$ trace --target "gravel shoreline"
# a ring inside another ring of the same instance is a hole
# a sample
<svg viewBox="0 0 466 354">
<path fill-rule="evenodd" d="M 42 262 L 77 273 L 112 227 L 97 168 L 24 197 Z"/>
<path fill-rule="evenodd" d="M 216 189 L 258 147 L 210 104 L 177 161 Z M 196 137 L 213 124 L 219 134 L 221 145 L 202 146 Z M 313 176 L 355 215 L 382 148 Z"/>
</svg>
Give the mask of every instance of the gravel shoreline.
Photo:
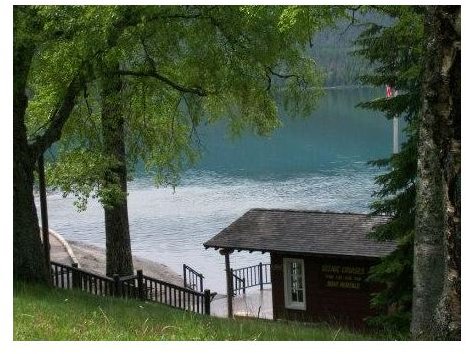
<svg viewBox="0 0 466 354">
<path fill-rule="evenodd" d="M 101 274 L 105 274 L 105 266 L 106 262 L 105 249 L 79 241 L 67 241 L 71 247 L 78 261 L 81 268 Z M 135 270 L 142 269 L 144 274 L 157 279 L 181 286 L 183 285 L 183 281 L 182 277 L 166 265 L 135 256 L 133 256 L 133 265 Z"/>
<path fill-rule="evenodd" d="M 70 265 L 77 260 L 79 267 L 85 270 L 100 274 L 105 275 L 106 260 L 105 249 L 94 245 L 88 244 L 84 242 L 67 240 L 62 237 L 51 229 L 49 234 L 51 250 L 51 260 Z M 133 262 L 134 270 L 142 269 L 144 274 L 157 279 L 177 285 L 183 286 L 183 281 L 182 276 L 177 273 L 166 265 L 139 257 L 133 256 Z M 69 247 L 72 251 L 74 260 L 71 258 Z"/>
</svg>

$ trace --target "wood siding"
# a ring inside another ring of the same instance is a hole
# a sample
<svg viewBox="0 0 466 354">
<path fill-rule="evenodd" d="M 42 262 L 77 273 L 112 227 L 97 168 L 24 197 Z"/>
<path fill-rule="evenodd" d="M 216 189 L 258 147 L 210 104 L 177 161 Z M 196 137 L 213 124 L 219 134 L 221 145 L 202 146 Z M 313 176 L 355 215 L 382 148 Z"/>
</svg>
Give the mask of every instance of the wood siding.
<svg viewBox="0 0 466 354">
<path fill-rule="evenodd" d="M 370 308 L 370 293 L 375 290 L 373 286 L 364 281 L 352 281 L 363 275 L 358 274 L 351 281 L 351 275 L 339 274 L 340 279 L 333 282 L 333 275 L 329 275 L 328 269 L 338 272 L 343 269 L 347 271 L 362 272 L 367 273 L 370 266 L 374 264 L 375 260 L 360 259 L 349 257 L 311 256 L 281 253 L 271 253 L 271 272 L 273 299 L 273 307 L 274 319 L 285 319 L 312 322 L 318 322 L 322 321 L 343 323 L 359 328 L 364 326 L 364 318 L 374 313 Z M 285 308 L 283 261 L 284 257 L 303 259 L 305 268 L 306 304 L 306 310 L 293 310 Z M 337 284 L 338 280 L 342 283 Z"/>
</svg>

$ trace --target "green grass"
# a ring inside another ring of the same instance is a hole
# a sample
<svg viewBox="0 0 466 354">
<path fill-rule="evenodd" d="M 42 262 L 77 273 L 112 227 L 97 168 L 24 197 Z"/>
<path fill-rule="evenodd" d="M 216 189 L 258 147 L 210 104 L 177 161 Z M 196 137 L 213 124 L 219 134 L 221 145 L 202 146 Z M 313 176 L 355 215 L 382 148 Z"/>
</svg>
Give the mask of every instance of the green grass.
<svg viewBox="0 0 466 354">
<path fill-rule="evenodd" d="M 321 325 L 306 325 L 298 323 L 272 321 L 253 319 L 224 319 L 195 314 L 175 309 L 159 304 L 95 296 L 77 291 L 47 288 L 42 286 L 25 284 L 21 283 L 14 286 L 14 340 L 356 340 L 389 339 L 365 334 L 353 333 L 346 329 Z"/>
</svg>

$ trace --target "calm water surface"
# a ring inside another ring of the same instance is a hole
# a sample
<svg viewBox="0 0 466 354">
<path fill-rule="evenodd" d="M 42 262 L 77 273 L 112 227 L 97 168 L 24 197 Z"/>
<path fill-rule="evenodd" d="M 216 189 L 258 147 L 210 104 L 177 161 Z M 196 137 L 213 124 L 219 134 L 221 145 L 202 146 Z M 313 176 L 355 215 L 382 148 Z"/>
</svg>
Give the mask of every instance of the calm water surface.
<svg viewBox="0 0 466 354">
<path fill-rule="evenodd" d="M 181 274 L 184 262 L 205 274 L 207 287 L 215 291 L 225 292 L 224 258 L 212 249 L 205 250 L 201 244 L 212 237 L 249 209 L 254 207 L 312 209 L 338 211 L 367 212 L 374 186 L 373 178 L 382 171 L 367 165 L 366 161 L 388 156 L 391 151 L 391 122 L 386 120 L 383 115 L 355 108 L 358 102 L 383 95 L 383 91 L 365 89 L 331 90 L 322 99 L 317 110 L 308 119 L 289 119 L 285 117 L 283 127 L 266 139 L 248 135 L 234 141 L 227 138 L 225 127 L 221 124 L 203 129 L 201 135 L 205 151 L 204 157 L 197 167 L 187 172 L 175 192 L 170 188 L 154 188 L 150 177 L 137 178 L 129 184 L 129 214 L 133 253 L 165 264 Z M 87 242 L 103 247 L 105 243 L 103 210 L 97 202 L 91 200 L 87 211 L 79 213 L 74 207 L 72 198 L 63 199 L 59 193 L 50 193 L 49 198 L 49 225 L 68 239 Z M 233 267 L 245 266 L 269 261 L 268 254 L 236 252 L 231 257 Z"/>
</svg>

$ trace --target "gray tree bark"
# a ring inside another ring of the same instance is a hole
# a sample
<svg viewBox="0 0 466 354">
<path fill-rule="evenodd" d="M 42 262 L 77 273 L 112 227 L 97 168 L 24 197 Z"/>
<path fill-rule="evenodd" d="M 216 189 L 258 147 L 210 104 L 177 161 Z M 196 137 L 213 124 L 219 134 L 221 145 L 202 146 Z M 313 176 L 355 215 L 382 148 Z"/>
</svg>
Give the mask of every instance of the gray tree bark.
<svg viewBox="0 0 466 354">
<path fill-rule="evenodd" d="M 116 185 L 123 192 L 124 197 L 104 206 L 106 239 L 106 272 L 109 277 L 115 274 L 124 275 L 133 275 L 133 268 L 127 202 L 127 178 L 124 123 L 123 109 L 121 101 L 121 97 L 123 86 L 121 78 L 118 74 L 114 74 L 120 69 L 118 63 L 114 63 L 105 67 L 103 71 L 101 91 L 103 148 L 105 155 L 112 158 L 117 163 L 114 167 L 110 169 L 106 175 L 104 185 Z"/>
<path fill-rule="evenodd" d="M 413 283 L 413 313 L 411 331 L 415 339 L 460 339 L 460 166 L 460 6 L 426 6 L 426 28 L 428 43 L 424 76 L 422 84 L 422 106 L 419 132 L 418 181 L 415 233 Z"/>
</svg>

